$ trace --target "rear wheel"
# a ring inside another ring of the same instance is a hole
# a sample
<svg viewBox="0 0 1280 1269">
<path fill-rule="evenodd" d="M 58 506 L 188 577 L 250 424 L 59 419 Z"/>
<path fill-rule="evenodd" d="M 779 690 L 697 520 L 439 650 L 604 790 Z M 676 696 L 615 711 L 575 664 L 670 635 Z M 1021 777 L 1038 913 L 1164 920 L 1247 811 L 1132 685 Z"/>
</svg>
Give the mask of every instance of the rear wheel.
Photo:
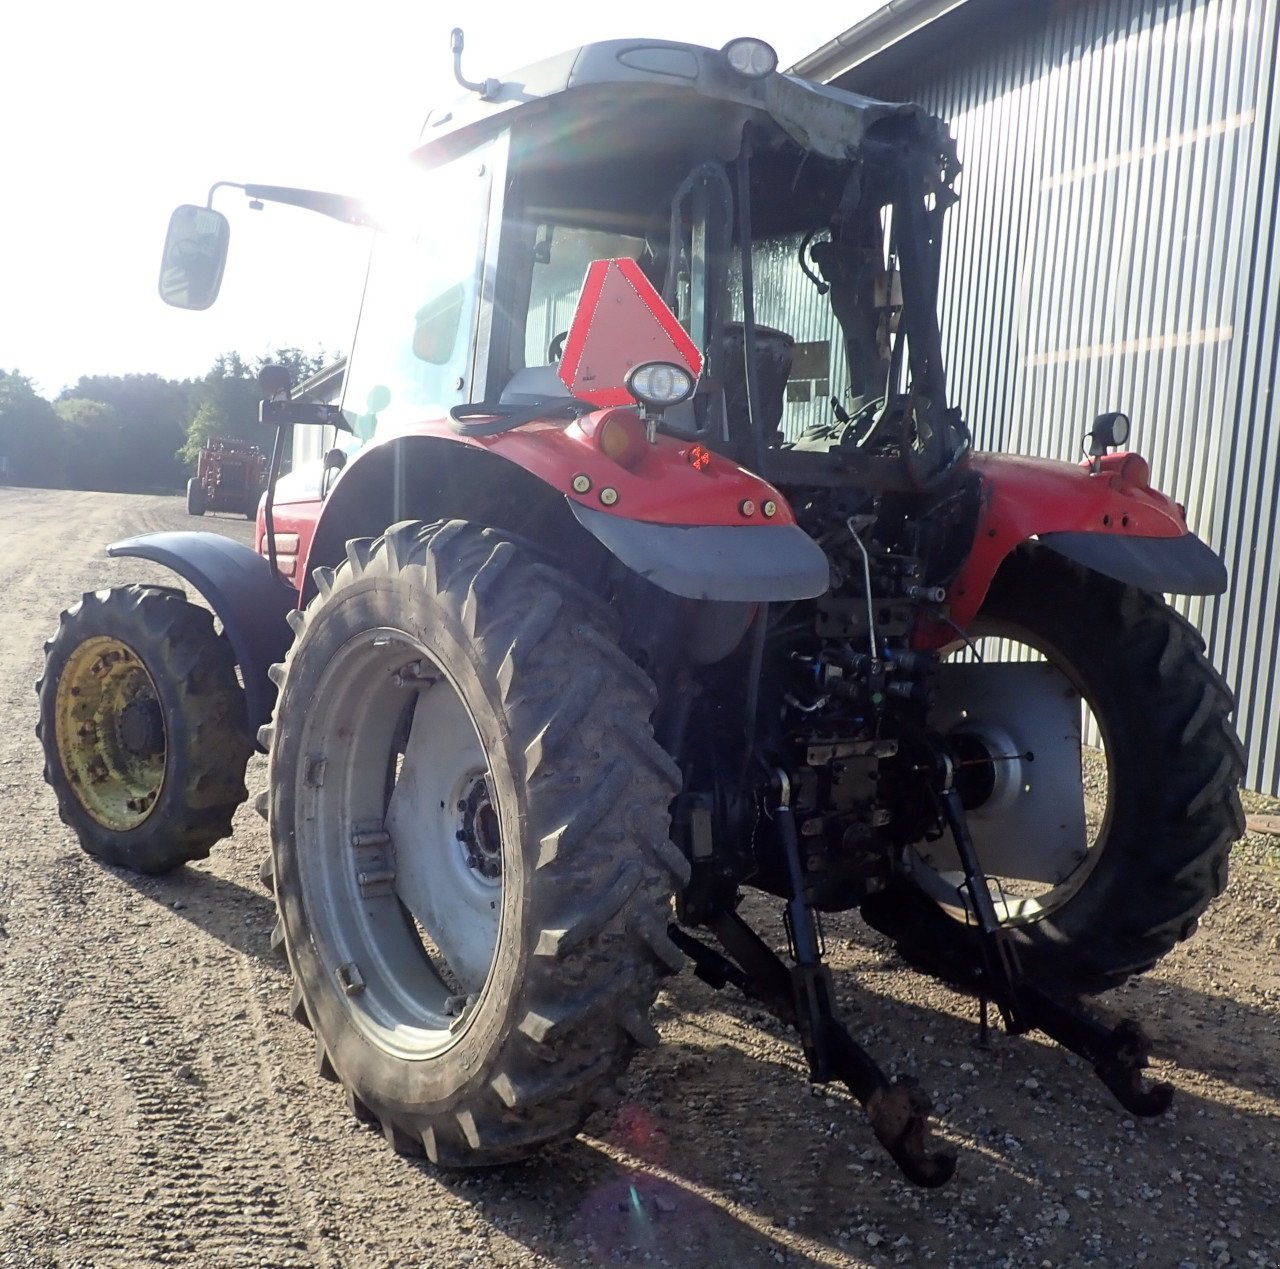
<svg viewBox="0 0 1280 1269">
<path fill-rule="evenodd" d="M 353 541 L 339 570 L 317 574 L 321 592 L 305 613 L 285 666 L 274 724 L 260 735 L 271 751 L 272 870 L 282 940 L 295 978 L 295 1013 L 315 1031 L 317 1070 L 341 1080 L 355 1113 L 378 1121 L 395 1148 L 456 1166 L 486 1165 L 521 1157 L 546 1142 L 574 1132 L 611 1090 L 637 1045 L 657 1042 L 648 1015 L 660 976 L 682 960 L 665 933 L 670 895 L 688 872 L 667 834 L 678 771 L 651 737 L 652 682 L 619 650 L 597 601 L 508 539 L 460 522 L 398 525 L 377 541 Z"/>
<path fill-rule="evenodd" d="M 1237 790 L 1243 770 L 1242 750 L 1230 723 L 1232 694 L 1204 656 L 1200 634 L 1159 598 L 1068 563 L 1045 548 L 1023 548 L 1001 568 L 972 633 L 990 658 L 998 639 L 1023 662 L 1004 669 L 1001 685 L 935 721 L 967 766 L 958 780 L 999 914 L 1017 944 L 1024 969 L 1046 990 L 1070 995 L 1103 991 L 1148 968 L 1195 929 L 1198 916 L 1225 885 L 1229 849 L 1245 828 Z M 908 856 L 915 878 L 864 904 L 866 919 L 897 939 L 904 953 L 961 980 L 975 976 L 980 961 L 971 916 L 955 887 L 961 876 L 948 840 L 921 844 Z M 1080 738 L 1093 722 L 1095 749 L 1081 751 Z M 1065 743 L 1072 751 L 1055 767 L 1052 746 Z M 1038 711 L 1047 719 L 1037 727 L 1028 720 Z"/>
<path fill-rule="evenodd" d="M 203 486 L 197 478 L 193 477 L 187 482 L 186 505 L 188 514 L 194 516 L 203 516 L 206 509 L 206 498 Z"/>
<path fill-rule="evenodd" d="M 110 863 L 146 873 L 160 873 L 209 854 L 212 844 L 231 833 L 231 816 L 247 795 L 243 777 L 251 750 L 243 691 L 236 678 L 232 651 L 207 610 L 188 603 L 179 590 L 137 585 L 90 593 L 62 615 L 56 636 L 46 645 L 45 673 L 36 686 L 41 708 L 37 730 L 45 751 L 44 777 L 56 794 L 61 819 L 72 828 L 86 851 Z"/>
</svg>

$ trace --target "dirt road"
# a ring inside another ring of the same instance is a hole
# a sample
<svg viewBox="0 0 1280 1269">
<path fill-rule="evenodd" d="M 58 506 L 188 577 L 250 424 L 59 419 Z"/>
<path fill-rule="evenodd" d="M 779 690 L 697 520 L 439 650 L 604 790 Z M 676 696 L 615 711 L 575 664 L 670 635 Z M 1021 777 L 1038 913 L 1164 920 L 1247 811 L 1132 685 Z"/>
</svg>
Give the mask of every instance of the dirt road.
<svg viewBox="0 0 1280 1269">
<path fill-rule="evenodd" d="M 42 644 L 63 608 L 84 590 L 161 575 L 136 561 L 108 561 L 100 547 L 111 539 L 156 529 L 204 527 L 247 541 L 252 527 L 228 516 L 189 522 L 178 500 L 0 489 L 7 549 L 0 564 L 0 774 L 5 803 L 0 850 L 0 1266 L 314 1266 L 318 1269 L 380 1269 L 385 1266 L 655 1264 L 676 1265 L 1276 1265 L 1280 1260 L 1280 862 L 1276 839 L 1254 838 L 1238 851 L 1231 886 L 1191 943 L 1111 1002 L 1145 1020 L 1157 1040 L 1156 1074 L 1179 1085 L 1174 1112 L 1154 1123 L 1129 1120 L 1079 1062 L 1044 1042 L 996 1036 L 989 1053 L 977 1050 L 974 1003 L 914 976 L 856 920 L 827 928 L 841 993 L 858 1035 L 893 1070 L 917 1074 L 940 1108 L 939 1134 L 962 1152 L 957 1180 L 939 1192 L 920 1192 L 902 1182 L 872 1141 L 856 1103 L 839 1093 L 810 1092 L 794 1045 L 756 1010 L 681 974 L 658 1001 L 664 1045 L 636 1061 L 621 1108 L 536 1162 L 478 1175 L 445 1174 L 399 1157 L 349 1116 L 337 1091 L 313 1072 L 310 1036 L 289 1018 L 287 978 L 268 947 L 273 909 L 257 878 L 266 830 L 248 807 L 210 860 L 160 880 L 136 878 L 91 861 L 57 819 L 32 731 Z M 247 782 L 252 793 L 265 786 L 264 762 L 254 758 Z"/>
</svg>

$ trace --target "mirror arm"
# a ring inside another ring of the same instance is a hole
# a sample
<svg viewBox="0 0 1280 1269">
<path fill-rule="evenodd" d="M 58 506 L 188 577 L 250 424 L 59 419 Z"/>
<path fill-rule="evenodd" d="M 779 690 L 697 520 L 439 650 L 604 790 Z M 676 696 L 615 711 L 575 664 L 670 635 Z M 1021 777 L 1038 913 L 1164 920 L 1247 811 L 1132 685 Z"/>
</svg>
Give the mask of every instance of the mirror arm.
<svg viewBox="0 0 1280 1269">
<path fill-rule="evenodd" d="M 207 209 L 213 210 L 214 194 L 221 188 L 231 188 L 243 190 L 245 188 L 242 184 L 226 181 L 218 181 L 211 186 L 208 193 L 206 205 Z"/>
<path fill-rule="evenodd" d="M 260 402 L 259 419 L 264 426 L 280 427 L 298 425 L 312 425 L 331 426 L 346 431 L 352 431 L 340 407 L 336 405 L 283 399 L 273 399 Z"/>
<path fill-rule="evenodd" d="M 212 210 L 214 195 L 221 187 L 242 190 L 247 197 L 256 202 L 271 202 L 295 206 L 324 215 L 342 222 L 362 226 L 371 226 L 375 223 L 362 201 L 352 196 L 301 188 L 219 181 L 210 187 L 207 205 Z"/>
<path fill-rule="evenodd" d="M 261 402 L 259 408 L 259 419 L 262 424 L 275 426 L 275 436 L 268 470 L 266 496 L 263 509 L 265 533 L 268 551 L 268 558 L 273 574 L 277 571 L 276 547 L 273 510 L 275 490 L 283 460 L 285 445 L 295 425 L 319 424 L 351 431 L 340 406 L 289 400 L 286 388 L 272 398 Z"/>
<path fill-rule="evenodd" d="M 494 78 L 487 78 L 482 81 L 472 81 L 465 78 L 462 72 L 461 61 L 464 48 L 464 31 L 456 27 L 451 30 L 450 40 L 454 75 L 457 82 L 464 90 L 476 93 L 485 101 L 493 101 L 504 85 Z"/>
</svg>

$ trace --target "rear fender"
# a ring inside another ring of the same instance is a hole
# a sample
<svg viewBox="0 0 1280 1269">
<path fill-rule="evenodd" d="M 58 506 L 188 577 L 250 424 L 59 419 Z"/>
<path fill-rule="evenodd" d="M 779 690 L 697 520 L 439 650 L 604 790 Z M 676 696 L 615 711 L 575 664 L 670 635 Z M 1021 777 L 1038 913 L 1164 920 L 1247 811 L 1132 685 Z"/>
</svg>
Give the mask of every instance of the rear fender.
<svg viewBox="0 0 1280 1269">
<path fill-rule="evenodd" d="M 699 454 L 699 466 L 689 461 L 690 442 L 662 435 L 627 469 L 603 454 L 593 441 L 604 411 L 570 423 L 534 423 L 490 437 L 459 437 L 431 426 L 363 450 L 346 468 L 328 498 L 311 545 L 302 582 L 304 603 L 314 592 L 313 569 L 338 564 L 351 537 L 374 536 L 401 519 L 467 519 L 536 540 L 584 581 L 602 557 L 612 556 L 659 588 L 684 598 L 753 602 L 811 597 L 825 592 L 828 582 L 826 555 L 797 525 L 781 493 L 721 455 Z M 767 502 L 774 515 L 762 514 Z"/>
<path fill-rule="evenodd" d="M 306 565 L 296 575 L 304 605 L 316 594 L 315 569 L 336 566 L 346 557 L 346 543 L 352 539 L 379 536 L 392 524 L 405 520 L 435 521 L 459 518 L 510 532 L 536 542 L 577 569 L 588 569 L 593 562 L 583 556 L 598 548 L 578 526 L 562 497 L 543 480 L 481 447 L 450 437 L 414 433 L 364 448 L 350 461 L 326 498 L 313 534 L 305 534 L 300 542 Z"/>
<path fill-rule="evenodd" d="M 283 660 L 292 637 L 285 615 L 297 604 L 297 591 L 272 573 L 268 563 L 248 547 L 214 532 L 162 532 L 123 540 L 107 547 L 108 556 L 146 559 L 172 570 L 198 591 L 221 622 L 242 674 L 251 734 L 270 718 L 277 692 L 268 675 L 270 665 Z"/>
<path fill-rule="evenodd" d="M 970 464 L 981 480 L 980 506 L 974 548 L 948 588 L 951 619 L 962 628 L 969 626 L 980 608 L 998 567 L 1013 549 L 1034 537 L 1051 549 L 1102 574 L 1155 593 L 1220 594 L 1226 589 L 1226 570 L 1214 552 L 1190 531 L 1181 506 L 1149 484 L 1149 466 L 1138 454 L 1107 454 L 1095 469 L 1052 460 L 1007 455 L 975 455 Z"/>
</svg>

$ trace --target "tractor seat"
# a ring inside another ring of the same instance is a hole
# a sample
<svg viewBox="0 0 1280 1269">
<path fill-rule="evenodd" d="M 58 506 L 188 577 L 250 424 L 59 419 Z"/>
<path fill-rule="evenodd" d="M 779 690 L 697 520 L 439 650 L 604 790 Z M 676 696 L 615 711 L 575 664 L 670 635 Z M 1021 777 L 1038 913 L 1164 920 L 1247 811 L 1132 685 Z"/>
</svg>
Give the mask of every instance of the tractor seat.
<svg viewBox="0 0 1280 1269">
<path fill-rule="evenodd" d="M 755 328 L 757 405 L 765 435 L 775 443 L 780 442 L 786 387 L 791 373 L 794 345 L 794 338 L 783 331 L 757 324 Z M 751 441 L 750 419 L 747 407 L 744 328 L 740 322 L 726 325 L 720 361 L 720 374 L 724 385 L 726 413 L 730 443 L 735 446 L 749 446 Z"/>
</svg>

